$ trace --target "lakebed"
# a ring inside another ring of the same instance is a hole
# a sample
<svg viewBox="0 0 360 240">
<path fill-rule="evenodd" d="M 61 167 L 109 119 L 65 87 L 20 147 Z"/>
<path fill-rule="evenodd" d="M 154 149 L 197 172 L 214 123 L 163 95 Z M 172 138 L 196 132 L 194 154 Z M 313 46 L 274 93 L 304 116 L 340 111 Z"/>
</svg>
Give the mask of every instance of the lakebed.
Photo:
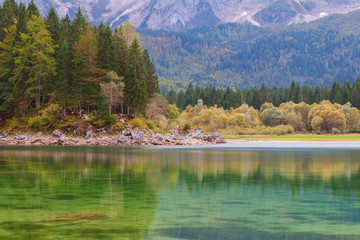
<svg viewBox="0 0 360 240">
<path fill-rule="evenodd" d="M 219 145 L 191 146 L 0 146 L 0 211 L 0 239 L 230 239 L 331 239 L 359 239 L 360 207 L 359 177 L 360 173 L 360 147 L 355 142 L 353 146 L 344 144 L 334 148 L 337 143 L 305 142 L 273 142 L 254 141 L 250 142 L 231 142 Z"/>
</svg>

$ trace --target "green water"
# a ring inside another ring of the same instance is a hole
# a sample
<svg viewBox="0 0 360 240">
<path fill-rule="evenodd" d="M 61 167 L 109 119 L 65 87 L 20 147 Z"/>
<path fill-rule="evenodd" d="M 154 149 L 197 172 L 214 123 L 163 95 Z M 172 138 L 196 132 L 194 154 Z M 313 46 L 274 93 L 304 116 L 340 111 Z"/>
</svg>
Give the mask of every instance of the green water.
<svg viewBox="0 0 360 240">
<path fill-rule="evenodd" d="M 206 239 L 331 239 L 360 239 L 360 149 L 335 150 L 331 149 L 248 149 L 233 147 L 148 148 L 138 147 L 6 147 L 2 146 L 0 152 L 0 239 Z"/>
</svg>

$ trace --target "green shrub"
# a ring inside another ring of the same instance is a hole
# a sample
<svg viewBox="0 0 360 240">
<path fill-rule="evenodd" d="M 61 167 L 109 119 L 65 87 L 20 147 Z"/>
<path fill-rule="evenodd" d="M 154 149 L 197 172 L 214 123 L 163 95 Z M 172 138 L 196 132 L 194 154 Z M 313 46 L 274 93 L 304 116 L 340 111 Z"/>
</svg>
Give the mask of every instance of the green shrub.
<svg viewBox="0 0 360 240">
<path fill-rule="evenodd" d="M 42 125 L 40 117 L 36 116 L 35 117 L 31 117 L 28 121 L 28 123 L 29 127 L 35 130 L 40 130 L 42 129 Z"/>
<path fill-rule="evenodd" d="M 187 133 L 191 130 L 191 125 L 187 123 L 186 123 L 183 129 L 184 132 Z"/>
<path fill-rule="evenodd" d="M 266 127 L 260 127 L 258 130 L 258 134 L 263 135 L 272 135 L 273 133 L 271 129 Z"/>
<path fill-rule="evenodd" d="M 149 128 L 152 130 L 154 130 L 156 128 L 156 124 L 151 120 L 150 119 L 146 119 L 145 123 L 148 127 Z"/>
<path fill-rule="evenodd" d="M 70 117 L 66 117 L 62 123 L 58 125 L 58 127 L 57 128 L 61 130 L 66 132 L 70 132 L 74 129 L 75 125 L 75 118 Z"/>
<path fill-rule="evenodd" d="M 250 128 L 242 128 L 238 127 L 237 129 L 236 127 L 236 133 L 239 135 L 256 135 L 257 133 L 258 132 L 254 129 Z"/>
<path fill-rule="evenodd" d="M 341 134 L 341 131 L 337 128 L 332 128 L 331 133 L 335 135 L 336 134 Z"/>
<path fill-rule="evenodd" d="M 142 129 L 144 126 L 144 122 L 143 120 L 138 118 L 135 118 L 131 120 L 130 124 L 134 127 L 139 128 L 137 129 Z"/>
</svg>

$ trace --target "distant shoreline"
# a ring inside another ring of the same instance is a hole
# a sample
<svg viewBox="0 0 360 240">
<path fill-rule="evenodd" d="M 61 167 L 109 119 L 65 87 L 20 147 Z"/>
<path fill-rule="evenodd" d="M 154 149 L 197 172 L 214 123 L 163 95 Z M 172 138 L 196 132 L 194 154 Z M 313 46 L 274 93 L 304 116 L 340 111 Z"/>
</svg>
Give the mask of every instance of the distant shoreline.
<svg viewBox="0 0 360 240">
<path fill-rule="evenodd" d="M 360 134 L 354 134 L 332 135 L 325 135 L 305 134 L 290 134 L 286 135 L 280 135 L 282 136 L 273 135 L 224 135 L 225 139 L 229 142 L 234 141 L 238 142 L 257 141 L 274 141 L 305 142 L 360 142 Z"/>
</svg>

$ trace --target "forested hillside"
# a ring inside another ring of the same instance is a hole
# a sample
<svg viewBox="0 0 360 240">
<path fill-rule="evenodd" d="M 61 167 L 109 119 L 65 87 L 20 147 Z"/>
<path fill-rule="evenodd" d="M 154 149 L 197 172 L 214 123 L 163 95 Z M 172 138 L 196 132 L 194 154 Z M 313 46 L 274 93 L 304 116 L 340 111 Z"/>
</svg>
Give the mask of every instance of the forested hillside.
<svg viewBox="0 0 360 240">
<path fill-rule="evenodd" d="M 292 79 L 301 84 L 313 85 L 325 85 L 330 86 L 334 80 L 338 80 L 342 83 L 346 80 L 352 81 L 360 74 L 360 31 L 359 27 L 360 21 L 360 10 L 346 15 L 334 15 L 311 23 L 275 28 L 260 28 L 252 25 L 228 24 L 179 32 L 163 32 L 145 31 L 142 36 L 144 46 L 148 49 L 153 57 L 159 74 L 162 78 L 161 84 L 165 86 L 175 86 L 183 88 L 190 82 L 204 86 L 209 85 L 221 87 L 260 87 L 263 82 L 267 86 L 290 86 Z"/>
</svg>

